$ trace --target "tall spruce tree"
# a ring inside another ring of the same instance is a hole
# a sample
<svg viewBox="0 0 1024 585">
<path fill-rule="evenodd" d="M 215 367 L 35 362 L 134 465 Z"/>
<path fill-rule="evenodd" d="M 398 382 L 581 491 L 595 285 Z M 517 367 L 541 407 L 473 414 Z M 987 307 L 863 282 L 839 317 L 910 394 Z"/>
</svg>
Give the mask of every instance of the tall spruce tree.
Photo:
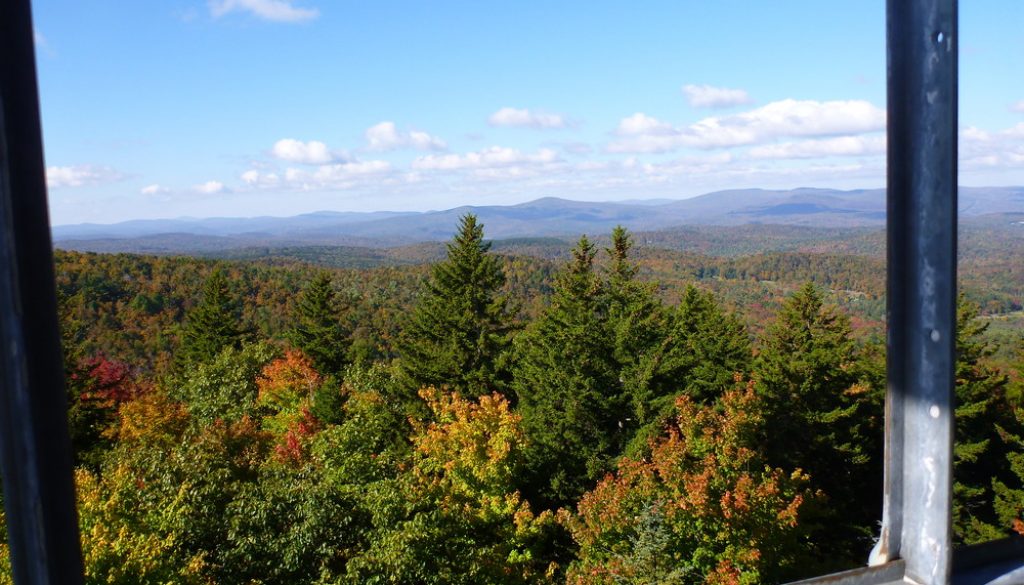
<svg viewBox="0 0 1024 585">
<path fill-rule="evenodd" d="M 629 233 L 619 225 L 612 232 L 610 247 L 605 249 L 609 259 L 607 267 L 604 293 L 607 308 L 606 319 L 612 343 L 612 351 L 623 389 L 632 405 L 633 414 L 623 425 L 625 432 L 631 433 L 648 422 L 649 406 L 660 398 L 677 394 L 681 387 L 671 360 L 666 360 L 666 356 L 672 353 L 674 340 L 670 335 L 672 324 L 670 313 L 656 296 L 657 284 L 638 281 L 639 265 L 629 256 L 634 243 Z"/>
<path fill-rule="evenodd" d="M 227 277 L 223 270 L 219 268 L 214 270 L 204 283 L 200 300 L 187 314 L 181 332 L 181 342 L 176 354 L 176 361 L 179 367 L 210 361 L 227 347 L 239 348 L 246 337 L 246 333 L 241 324 L 241 306 L 239 300 L 231 293 Z"/>
<path fill-rule="evenodd" d="M 635 385 L 631 390 L 635 420 L 638 428 L 625 452 L 631 456 L 638 456 L 647 451 L 652 441 L 665 431 L 666 423 L 675 410 L 675 400 L 682 393 L 698 404 L 712 404 L 727 390 L 733 387 L 735 374 L 748 374 L 752 357 L 750 340 L 745 327 L 736 317 L 722 310 L 711 293 L 702 291 L 691 285 L 687 287 L 678 306 L 669 312 L 664 331 L 657 340 L 657 346 L 643 363 L 644 383 Z"/>
<path fill-rule="evenodd" d="M 858 350 L 852 337 L 849 318 L 833 307 L 826 307 L 814 284 L 808 283 L 785 301 L 774 323 L 769 326 L 755 365 L 757 388 L 766 406 L 764 445 L 769 465 L 786 469 L 800 468 L 810 473 L 812 486 L 824 491 L 829 498 L 829 508 L 819 520 L 823 525 L 814 542 L 822 553 L 840 561 L 857 562 L 867 553 L 881 503 L 872 494 L 881 494 L 881 476 L 873 473 L 872 460 L 881 437 L 870 436 L 864 427 L 870 406 L 870 388 L 863 384 L 857 366 Z"/>
<path fill-rule="evenodd" d="M 420 387 L 447 387 L 471 397 L 504 390 L 509 379 L 504 365 L 513 327 L 511 311 L 506 297 L 500 292 L 506 280 L 499 260 L 489 252 L 490 243 L 483 240 L 483 226 L 472 213 L 461 217 L 458 233 L 447 246 L 447 258 L 433 267 L 432 273 L 398 343 L 401 380 L 413 397 Z"/>
<path fill-rule="evenodd" d="M 674 332 L 681 340 L 681 353 L 689 358 L 688 371 L 685 380 L 685 391 L 696 403 L 712 403 L 734 384 L 735 373 L 749 373 L 752 359 L 752 351 L 750 337 L 745 326 L 735 315 L 723 310 L 711 292 L 703 291 L 691 285 L 685 291 L 675 314 Z"/>
<path fill-rule="evenodd" d="M 523 488 L 528 500 L 541 506 L 554 508 L 572 503 L 612 468 L 612 459 L 618 452 L 625 436 L 623 429 L 628 414 L 628 403 L 620 379 L 612 339 L 607 323 L 607 298 L 603 284 L 594 269 L 594 245 L 584 235 L 572 251 L 573 259 L 557 276 L 551 305 L 516 341 L 516 362 L 514 387 L 527 440 Z"/>
<path fill-rule="evenodd" d="M 732 387 L 734 374 L 747 372 L 751 358 L 749 338 L 742 324 L 734 317 L 723 312 L 710 294 L 689 285 L 677 309 L 669 309 L 657 297 L 657 284 L 638 280 L 639 265 L 629 256 L 633 245 L 632 238 L 624 228 L 618 226 L 612 233 L 612 246 L 606 249 L 609 259 L 607 270 L 606 295 L 608 299 L 608 324 L 614 340 L 614 355 L 620 369 L 620 378 L 632 402 L 633 414 L 627 429 L 635 435 L 639 446 L 645 446 L 664 426 L 664 419 L 672 412 L 675 398 L 684 391 L 700 404 L 712 401 L 724 390 Z"/>
<path fill-rule="evenodd" d="M 989 324 L 979 319 L 979 307 L 961 295 L 957 306 L 956 401 L 955 416 L 953 522 L 955 543 L 973 544 L 1003 537 L 1009 527 L 1001 525 L 994 503 L 993 482 L 1011 483 L 1015 478 L 1006 458 L 1015 445 L 1004 440 L 999 434 L 1016 426 L 1012 408 L 1007 399 L 1008 377 L 985 362 L 995 351 L 983 338 Z"/>
<path fill-rule="evenodd" d="M 331 275 L 327 272 L 319 272 L 304 290 L 296 303 L 293 315 L 293 325 L 288 334 L 289 340 L 312 360 L 316 368 L 323 374 L 341 374 L 348 361 L 347 356 L 350 345 L 349 332 L 342 322 L 336 293 L 333 287 Z"/>
</svg>

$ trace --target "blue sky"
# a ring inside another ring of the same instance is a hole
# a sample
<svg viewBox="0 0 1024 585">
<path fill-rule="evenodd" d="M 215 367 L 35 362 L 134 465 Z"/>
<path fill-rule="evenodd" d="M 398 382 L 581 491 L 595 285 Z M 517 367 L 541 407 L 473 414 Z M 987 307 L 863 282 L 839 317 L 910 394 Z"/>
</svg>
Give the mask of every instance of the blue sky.
<svg viewBox="0 0 1024 585">
<path fill-rule="evenodd" d="M 54 224 L 176 217 L 290 215 L 317 210 L 428 210 L 468 204 L 511 204 L 547 196 L 586 200 L 682 198 L 726 188 L 875 187 L 884 185 L 885 64 L 883 0 L 613 2 L 365 0 L 169 0 L 154 2 L 39 0 L 33 3 L 51 213 Z M 971 185 L 1024 184 L 1024 1 L 961 2 L 961 183 Z"/>
</svg>

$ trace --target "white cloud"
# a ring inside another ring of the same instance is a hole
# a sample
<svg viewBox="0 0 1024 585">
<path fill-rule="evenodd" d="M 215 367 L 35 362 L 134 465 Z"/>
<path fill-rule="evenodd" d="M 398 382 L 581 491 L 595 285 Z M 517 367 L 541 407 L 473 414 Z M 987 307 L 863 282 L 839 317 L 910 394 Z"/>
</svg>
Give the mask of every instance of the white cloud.
<svg viewBox="0 0 1024 585">
<path fill-rule="evenodd" d="M 444 141 L 427 133 L 414 130 L 406 132 L 398 131 L 394 122 L 384 121 L 367 129 L 365 133 L 369 149 L 379 151 L 393 150 L 401 148 L 411 148 L 419 150 L 444 150 L 448 147 Z"/>
<path fill-rule="evenodd" d="M 141 194 L 146 195 L 156 195 L 165 194 L 171 191 L 167 188 L 158 184 L 152 184 L 142 188 L 140 191 Z"/>
<path fill-rule="evenodd" d="M 47 186 L 52 189 L 68 187 L 74 187 L 91 186 L 115 182 L 124 178 L 123 174 L 110 167 L 90 165 L 57 166 L 47 167 L 46 172 Z"/>
<path fill-rule="evenodd" d="M 977 170 L 1015 168 L 1024 168 L 1024 121 L 1004 130 L 992 132 L 970 127 L 961 128 L 959 132 L 959 139 L 958 150 L 960 168 L 964 170 Z"/>
<path fill-rule="evenodd" d="M 707 85 L 688 85 L 683 86 L 682 90 L 691 106 L 699 108 L 720 108 L 748 104 L 753 102 L 745 90 L 724 88 Z"/>
<path fill-rule="evenodd" d="M 1001 135 L 1009 138 L 1018 139 L 1024 139 L 1024 122 L 1017 124 L 1014 126 L 1005 130 L 1000 133 Z"/>
<path fill-rule="evenodd" d="M 293 163 L 317 165 L 340 161 L 349 158 L 343 151 L 331 151 L 325 143 L 315 140 L 307 142 L 286 138 L 277 141 L 272 147 L 271 154 L 278 159 Z"/>
<path fill-rule="evenodd" d="M 1011 106 L 1011 110 L 1015 112 L 1017 112 L 1024 113 L 1024 100 L 1022 100 L 1015 103 Z"/>
<path fill-rule="evenodd" d="M 319 11 L 314 8 L 302 8 L 294 6 L 291 0 L 209 0 L 208 4 L 212 17 L 218 18 L 232 12 L 247 12 L 261 19 L 276 22 L 299 22 L 312 20 L 319 16 Z"/>
<path fill-rule="evenodd" d="M 289 188 L 304 190 L 337 189 L 348 189 L 370 180 L 380 180 L 380 177 L 391 173 L 393 167 L 389 162 L 381 160 L 371 160 L 369 161 L 354 161 L 320 166 L 313 170 L 294 168 L 287 168 L 284 173 L 283 185 Z M 255 171 L 249 171 L 242 175 L 247 184 L 255 186 L 271 186 L 270 181 L 276 183 L 281 179 L 275 174 L 265 175 L 253 174 Z"/>
<path fill-rule="evenodd" d="M 537 129 L 558 129 L 568 127 L 568 123 L 562 115 L 540 112 L 532 112 L 527 109 L 519 109 L 508 107 L 503 107 L 491 115 L 488 119 L 488 123 L 493 126 L 527 127 Z"/>
<path fill-rule="evenodd" d="M 241 178 L 246 185 L 254 187 L 270 187 L 277 186 L 280 182 L 279 174 L 272 172 L 263 173 L 256 169 L 252 169 L 242 173 Z"/>
<path fill-rule="evenodd" d="M 643 135 L 647 134 L 662 135 L 671 135 L 677 133 L 670 124 L 658 120 L 643 113 L 639 112 L 621 120 L 616 132 L 621 135 Z"/>
<path fill-rule="evenodd" d="M 859 136 L 845 136 L 823 139 L 779 143 L 760 146 L 750 149 L 749 154 L 754 159 L 792 159 L 817 158 L 835 156 L 859 156 L 884 154 L 886 150 L 886 136 L 879 135 Z"/>
<path fill-rule="evenodd" d="M 210 195 L 223 193 L 229 191 L 221 181 L 211 180 L 204 183 L 194 186 L 194 191 L 204 194 Z"/>
<path fill-rule="evenodd" d="M 665 152 L 684 147 L 712 149 L 765 143 L 782 137 L 827 136 L 873 132 L 884 129 L 886 120 L 885 111 L 865 101 L 858 100 L 821 102 L 810 100 L 801 101 L 789 99 L 768 104 L 753 110 L 723 117 L 708 117 L 686 127 L 677 128 L 639 112 L 621 121 L 617 132 L 621 137 L 607 146 L 609 152 Z"/>
<path fill-rule="evenodd" d="M 516 149 L 494 146 L 480 151 L 463 154 L 435 155 L 421 156 L 414 160 L 411 165 L 413 169 L 422 170 L 434 170 L 451 171 L 469 169 L 485 169 L 517 166 L 522 165 L 541 165 L 555 163 L 561 161 L 554 150 L 545 148 L 533 153 L 524 153 Z"/>
</svg>

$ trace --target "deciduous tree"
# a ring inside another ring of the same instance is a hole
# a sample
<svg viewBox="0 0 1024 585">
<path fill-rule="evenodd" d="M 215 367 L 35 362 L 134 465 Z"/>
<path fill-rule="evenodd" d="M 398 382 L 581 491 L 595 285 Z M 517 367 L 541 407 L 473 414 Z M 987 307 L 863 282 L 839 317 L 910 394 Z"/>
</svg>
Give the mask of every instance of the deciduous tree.
<svg viewBox="0 0 1024 585">
<path fill-rule="evenodd" d="M 631 583 L 652 584 L 754 583 L 783 581 L 807 570 L 798 563 L 808 557 L 801 543 L 806 531 L 798 521 L 806 499 L 815 497 L 807 488 L 807 477 L 799 471 L 788 473 L 765 465 L 760 449 L 760 437 L 764 430 L 763 407 L 751 384 L 742 385 L 724 394 L 719 407 L 698 405 L 686 395 L 679 398 L 669 433 L 655 444 L 648 458 L 621 460 L 618 470 L 581 499 L 577 514 L 562 510 L 560 520 L 568 526 L 580 548 L 578 558 L 570 568 L 567 582 L 576 585 Z"/>
</svg>

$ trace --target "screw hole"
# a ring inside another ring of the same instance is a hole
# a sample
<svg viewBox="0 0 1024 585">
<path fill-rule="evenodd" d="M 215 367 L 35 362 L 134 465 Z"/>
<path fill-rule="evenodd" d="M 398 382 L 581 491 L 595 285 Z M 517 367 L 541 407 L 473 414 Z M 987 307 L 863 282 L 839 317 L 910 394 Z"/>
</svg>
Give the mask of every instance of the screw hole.
<svg viewBox="0 0 1024 585">
<path fill-rule="evenodd" d="M 938 32 L 935 37 L 937 43 L 943 43 L 945 39 L 945 36 L 943 32 Z"/>
</svg>

